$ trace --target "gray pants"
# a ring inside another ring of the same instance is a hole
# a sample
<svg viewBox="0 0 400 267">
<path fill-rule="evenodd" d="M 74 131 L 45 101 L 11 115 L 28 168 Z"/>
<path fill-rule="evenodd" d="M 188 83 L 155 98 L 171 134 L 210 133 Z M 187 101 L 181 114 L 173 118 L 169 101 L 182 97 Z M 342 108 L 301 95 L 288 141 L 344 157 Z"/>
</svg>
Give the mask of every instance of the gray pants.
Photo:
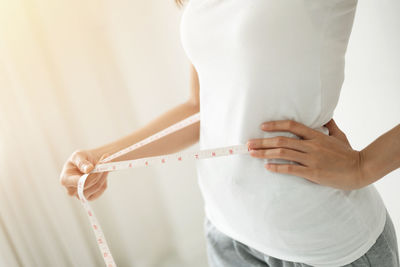
<svg viewBox="0 0 400 267">
<path fill-rule="evenodd" d="M 204 224 L 206 239 L 208 261 L 210 267 L 298 267 L 310 267 L 306 264 L 286 261 L 266 255 L 252 248 L 229 237 L 217 230 L 206 217 Z M 399 255 L 395 229 L 391 219 L 388 213 L 387 214 L 385 227 L 382 233 L 378 238 L 374 245 L 361 257 L 353 262 L 344 266 L 361 267 L 400 267 L 399 262 Z"/>
</svg>

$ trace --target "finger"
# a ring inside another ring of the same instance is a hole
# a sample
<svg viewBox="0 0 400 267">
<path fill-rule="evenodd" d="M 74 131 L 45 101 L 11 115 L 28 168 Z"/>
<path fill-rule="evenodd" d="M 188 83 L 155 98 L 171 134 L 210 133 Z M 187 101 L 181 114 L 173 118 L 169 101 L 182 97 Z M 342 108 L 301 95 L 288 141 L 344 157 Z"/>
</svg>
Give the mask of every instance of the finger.
<svg viewBox="0 0 400 267">
<path fill-rule="evenodd" d="M 74 152 L 71 159 L 72 163 L 83 173 L 89 173 L 94 168 L 93 164 L 89 161 L 85 155 L 85 154 L 78 152 Z"/>
<path fill-rule="evenodd" d="M 97 184 L 97 186 L 96 186 L 90 190 L 84 190 L 84 192 L 83 193 L 86 199 L 90 199 L 88 198 L 94 193 L 101 189 L 104 185 L 104 183 L 107 183 L 107 179 L 104 179 L 101 184 Z M 79 195 L 77 191 L 76 190 L 74 195 L 79 201 Z"/>
<path fill-rule="evenodd" d="M 60 181 L 63 186 L 67 187 L 72 185 L 74 181 L 73 182 L 72 176 L 79 175 L 83 175 L 71 160 L 68 160 L 66 164 L 63 167 L 63 169 L 61 173 L 60 174 Z"/>
<path fill-rule="evenodd" d="M 343 134 L 343 133 L 339 128 L 336 123 L 332 118 L 327 124 L 324 125 L 329 129 L 330 135 L 337 136 Z"/>
<path fill-rule="evenodd" d="M 108 184 L 107 183 L 107 179 L 106 181 L 99 190 L 90 196 L 89 196 L 88 200 L 91 201 L 92 201 L 98 198 L 107 188 Z"/>
<path fill-rule="evenodd" d="M 335 137 L 340 140 L 346 143 L 351 147 L 351 146 L 347 138 L 347 137 L 343 131 L 337 126 L 336 122 L 332 119 L 325 125 L 329 130 L 331 136 Z"/>
<path fill-rule="evenodd" d="M 106 153 L 102 155 L 98 162 L 98 163 L 102 163 L 104 159 L 105 159 L 110 156 L 110 153 Z"/>
<path fill-rule="evenodd" d="M 71 188 L 76 188 L 77 186 L 78 181 L 82 175 L 81 173 L 79 174 L 75 174 L 75 172 L 71 171 L 72 172 L 67 171 L 69 172 L 66 172 L 64 176 L 65 176 L 64 181 L 64 186 L 68 188 L 73 187 Z"/>
<path fill-rule="evenodd" d="M 74 196 L 76 193 L 76 188 L 70 187 L 66 187 L 67 192 L 69 196 Z"/>
<path fill-rule="evenodd" d="M 86 188 L 88 189 L 90 188 L 99 182 L 108 172 L 103 172 L 99 173 L 95 173 L 89 174 L 85 183 L 85 190 Z M 107 153 L 105 154 L 103 154 L 99 160 L 98 160 L 96 165 L 100 163 L 103 159 L 107 158 L 110 155 Z"/>
<path fill-rule="evenodd" d="M 304 124 L 297 122 L 293 120 L 280 120 L 276 121 L 271 121 L 265 122 L 261 124 L 260 128 L 265 131 L 288 131 L 302 138 L 307 140 L 309 139 L 313 139 L 320 136 L 324 134 L 316 130 L 306 126 Z"/>
<path fill-rule="evenodd" d="M 307 152 L 311 150 L 310 149 L 308 145 L 308 143 L 304 142 L 304 140 L 282 136 L 275 136 L 277 137 L 268 138 L 250 139 L 247 144 L 249 149 L 274 148 L 280 147 L 284 148 L 288 148 L 303 152 Z"/>
<path fill-rule="evenodd" d="M 332 118 L 331 120 L 330 120 L 325 124 L 323 125 L 328 128 L 329 134 L 331 137 L 334 134 L 335 130 L 335 125 L 333 125 L 334 123 Z"/>
<path fill-rule="evenodd" d="M 294 150 L 283 148 L 276 148 L 272 149 L 268 149 L 252 150 L 250 151 L 250 155 L 257 158 L 264 158 L 269 159 L 276 158 L 294 161 L 306 166 L 308 166 L 309 158 L 309 157 L 306 153 L 300 152 Z"/>
<path fill-rule="evenodd" d="M 82 177 L 82 174 L 71 174 L 67 173 L 66 176 L 65 186 L 69 188 L 69 187 L 74 188 L 76 189 L 78 184 L 79 179 Z M 90 188 L 94 184 L 98 183 L 97 182 L 100 178 L 102 174 L 103 173 L 93 173 L 88 176 L 85 182 L 84 187 L 85 189 Z"/>
<path fill-rule="evenodd" d="M 96 184 L 91 187 L 84 190 L 84 195 L 89 197 L 90 195 L 94 193 L 101 188 L 106 181 L 107 180 L 105 174 Z"/>
<path fill-rule="evenodd" d="M 100 182 L 104 175 L 104 171 L 103 173 L 93 173 L 88 176 L 86 181 L 85 184 L 85 189 L 88 189 L 94 186 L 98 183 Z"/>
<path fill-rule="evenodd" d="M 89 189 L 96 185 L 98 183 L 103 179 L 107 177 L 108 173 L 109 172 L 103 172 L 99 173 L 94 173 L 89 175 L 85 183 L 85 189 Z M 101 163 L 101 162 L 111 154 L 108 153 L 106 153 L 102 155 L 98 161 L 97 164 Z"/>
<path fill-rule="evenodd" d="M 297 176 L 302 177 L 309 180 L 314 182 L 311 178 L 310 172 L 309 168 L 304 166 L 293 164 L 279 164 L 267 163 L 266 165 L 265 163 L 265 168 L 271 171 L 275 172 L 288 174 Z"/>
<path fill-rule="evenodd" d="M 86 181 L 85 184 L 85 189 L 88 189 L 96 185 L 101 180 L 106 176 L 107 176 L 108 172 L 103 172 L 99 173 L 93 173 L 88 176 Z M 104 153 L 98 161 L 96 165 L 100 163 L 103 159 L 107 158 L 109 154 L 107 152 L 105 155 Z"/>
</svg>

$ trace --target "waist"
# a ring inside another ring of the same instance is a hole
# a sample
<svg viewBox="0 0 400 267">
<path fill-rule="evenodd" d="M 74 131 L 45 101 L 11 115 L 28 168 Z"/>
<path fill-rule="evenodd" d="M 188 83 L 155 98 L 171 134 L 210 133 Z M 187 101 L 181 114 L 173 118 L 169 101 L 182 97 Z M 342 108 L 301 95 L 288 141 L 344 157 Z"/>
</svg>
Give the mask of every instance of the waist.
<svg viewBox="0 0 400 267">
<path fill-rule="evenodd" d="M 200 113 L 200 137 L 199 141 L 200 149 L 207 149 L 225 146 L 246 144 L 249 139 L 270 138 L 279 136 L 283 136 L 297 139 L 301 139 L 301 137 L 289 131 L 265 131 L 260 128 L 261 123 L 272 120 L 254 119 L 253 117 L 250 121 L 240 117 L 237 120 L 228 122 L 228 119 L 222 122 L 221 119 L 208 120 L 204 118 L 204 114 Z M 308 127 L 329 136 L 329 130 L 326 126 L 320 125 L 314 126 L 306 126 Z"/>
</svg>

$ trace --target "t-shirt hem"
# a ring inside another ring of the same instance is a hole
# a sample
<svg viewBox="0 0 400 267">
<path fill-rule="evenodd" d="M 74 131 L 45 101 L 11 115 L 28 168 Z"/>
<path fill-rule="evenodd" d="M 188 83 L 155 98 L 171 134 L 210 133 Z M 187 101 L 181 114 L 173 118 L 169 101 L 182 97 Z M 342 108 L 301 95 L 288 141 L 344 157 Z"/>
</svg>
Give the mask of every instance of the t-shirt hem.
<svg viewBox="0 0 400 267">
<path fill-rule="evenodd" d="M 386 221 L 386 210 L 385 206 L 382 210 L 378 227 L 376 227 L 375 231 L 370 235 L 370 239 L 361 246 L 361 247 L 351 254 L 338 260 L 325 263 L 316 263 L 308 258 L 294 256 L 292 255 L 283 254 L 271 248 L 266 248 L 265 246 L 249 241 L 241 236 L 226 229 L 226 227 L 222 227 L 219 223 L 215 221 L 205 207 L 205 214 L 208 220 L 221 232 L 235 240 L 253 248 L 264 254 L 286 261 L 309 264 L 315 267 L 334 267 L 341 266 L 349 264 L 353 262 L 364 255 L 374 244 L 378 238 L 381 233 L 383 232 Z"/>
</svg>

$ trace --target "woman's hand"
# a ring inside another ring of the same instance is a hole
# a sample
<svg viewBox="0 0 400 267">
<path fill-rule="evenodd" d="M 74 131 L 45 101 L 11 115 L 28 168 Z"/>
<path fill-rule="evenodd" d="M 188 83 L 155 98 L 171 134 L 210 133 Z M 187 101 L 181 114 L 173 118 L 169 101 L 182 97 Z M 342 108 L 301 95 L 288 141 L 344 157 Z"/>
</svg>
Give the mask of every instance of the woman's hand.
<svg viewBox="0 0 400 267">
<path fill-rule="evenodd" d="M 79 150 L 74 152 L 64 164 L 63 169 L 60 175 L 60 183 L 65 186 L 69 195 L 79 198 L 77 191 L 77 186 L 79 178 L 84 174 L 86 174 L 93 170 L 94 166 L 100 161 L 109 156 L 106 154 L 99 156 L 89 150 Z M 104 192 L 107 187 L 107 180 L 108 172 L 103 172 L 99 173 L 94 173 L 89 175 L 85 183 L 84 194 L 85 198 L 90 201 L 96 199 Z"/>
<path fill-rule="evenodd" d="M 302 177 L 319 184 L 345 190 L 349 190 L 358 189 L 366 185 L 363 181 L 361 165 L 363 160 L 363 156 L 361 151 L 353 150 L 346 136 L 337 126 L 332 118 L 325 126 L 329 129 L 329 136 L 295 121 L 291 120 L 286 120 L 266 122 L 261 125 L 261 129 L 265 131 L 290 131 L 302 139 L 298 139 L 280 136 L 270 138 L 254 139 L 250 139 L 247 144 L 250 149 L 250 155 L 259 158 L 279 158 L 294 161 L 300 164 L 265 164 L 266 168 L 271 171 L 290 174 Z"/>
</svg>

